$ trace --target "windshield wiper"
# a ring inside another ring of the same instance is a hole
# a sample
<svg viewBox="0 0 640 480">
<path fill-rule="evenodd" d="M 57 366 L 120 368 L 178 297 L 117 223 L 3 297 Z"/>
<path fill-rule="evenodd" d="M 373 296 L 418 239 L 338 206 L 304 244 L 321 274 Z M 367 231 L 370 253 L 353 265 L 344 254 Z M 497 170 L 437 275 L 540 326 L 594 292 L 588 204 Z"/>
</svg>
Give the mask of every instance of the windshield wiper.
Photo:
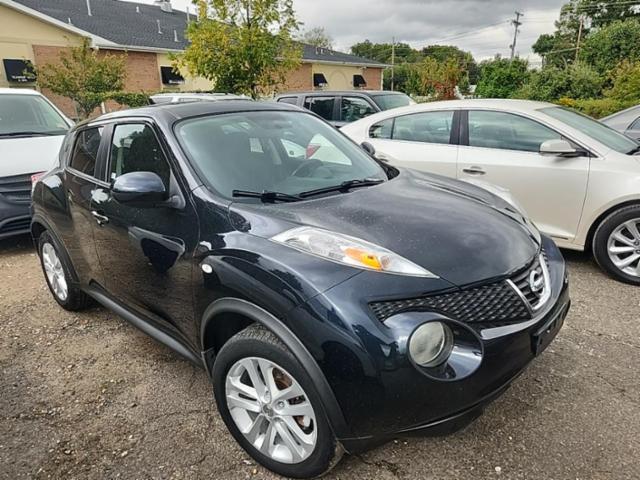
<svg viewBox="0 0 640 480">
<path fill-rule="evenodd" d="M 303 192 L 298 194 L 299 197 L 305 198 L 317 195 L 339 191 L 346 192 L 350 189 L 378 185 L 386 181 L 382 179 L 356 179 L 342 182 L 341 184 Z"/>
<path fill-rule="evenodd" d="M 0 137 L 4 137 L 25 136 L 51 136 L 62 135 L 62 133 L 47 132 L 29 131 L 20 131 L 18 132 L 12 132 L 0 133 Z"/>
<path fill-rule="evenodd" d="M 278 192 L 265 190 L 262 192 L 251 191 L 237 190 L 232 190 L 232 196 L 235 197 L 258 198 L 264 203 L 280 201 L 287 202 L 293 202 L 303 200 L 299 196 Z"/>
</svg>

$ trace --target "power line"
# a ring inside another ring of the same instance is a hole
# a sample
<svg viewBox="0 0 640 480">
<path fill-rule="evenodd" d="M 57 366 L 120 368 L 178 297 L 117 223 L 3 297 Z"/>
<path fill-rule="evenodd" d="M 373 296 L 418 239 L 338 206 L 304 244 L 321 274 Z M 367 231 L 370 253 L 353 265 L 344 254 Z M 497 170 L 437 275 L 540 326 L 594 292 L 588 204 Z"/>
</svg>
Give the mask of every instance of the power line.
<svg viewBox="0 0 640 480">
<path fill-rule="evenodd" d="M 434 43 L 438 43 L 446 41 L 452 40 L 480 32 L 500 25 L 506 24 L 510 22 L 509 20 L 504 20 L 476 29 L 471 30 L 464 32 L 459 32 L 448 37 L 443 38 L 432 42 Z"/>
</svg>

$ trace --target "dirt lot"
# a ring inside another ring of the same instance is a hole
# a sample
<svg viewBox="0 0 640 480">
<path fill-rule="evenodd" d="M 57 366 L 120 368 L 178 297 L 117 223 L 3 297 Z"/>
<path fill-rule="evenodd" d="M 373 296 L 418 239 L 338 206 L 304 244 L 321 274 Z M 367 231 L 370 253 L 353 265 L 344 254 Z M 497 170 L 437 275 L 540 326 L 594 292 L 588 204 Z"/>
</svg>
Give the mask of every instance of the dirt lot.
<svg viewBox="0 0 640 480">
<path fill-rule="evenodd" d="M 230 437 L 216 410 L 205 374 L 101 307 L 75 315 L 59 308 L 47 291 L 30 239 L 0 240 L 0 479 L 36 478 L 215 479 L 274 478 L 270 473 L 256 466 Z M 425 479 L 640 479 L 640 289 L 617 283 L 605 277 L 586 257 L 568 252 L 574 307 L 557 340 L 485 414 L 463 432 L 444 438 L 400 439 L 361 456 L 347 458 L 326 478 Z"/>
</svg>

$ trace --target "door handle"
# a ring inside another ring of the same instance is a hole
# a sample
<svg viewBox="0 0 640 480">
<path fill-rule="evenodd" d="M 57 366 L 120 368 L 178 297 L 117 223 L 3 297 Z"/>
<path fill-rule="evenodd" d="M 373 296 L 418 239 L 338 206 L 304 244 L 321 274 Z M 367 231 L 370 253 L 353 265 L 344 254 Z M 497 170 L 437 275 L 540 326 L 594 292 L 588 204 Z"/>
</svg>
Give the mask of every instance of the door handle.
<svg viewBox="0 0 640 480">
<path fill-rule="evenodd" d="M 101 214 L 96 211 L 91 211 L 91 214 L 94 218 L 99 226 L 103 226 L 109 222 L 109 218 L 106 216 Z"/>
<path fill-rule="evenodd" d="M 472 175 L 485 175 L 486 173 L 483 169 L 482 167 L 476 166 L 471 166 L 471 167 L 463 169 L 463 172 Z"/>
</svg>

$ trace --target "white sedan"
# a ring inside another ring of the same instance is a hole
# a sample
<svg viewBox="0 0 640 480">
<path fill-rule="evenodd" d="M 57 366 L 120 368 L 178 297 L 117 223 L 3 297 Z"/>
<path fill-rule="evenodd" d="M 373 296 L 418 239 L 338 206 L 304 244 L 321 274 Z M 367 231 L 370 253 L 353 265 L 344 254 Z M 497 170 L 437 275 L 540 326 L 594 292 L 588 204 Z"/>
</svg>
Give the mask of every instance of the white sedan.
<svg viewBox="0 0 640 480">
<path fill-rule="evenodd" d="M 507 188 L 524 207 L 541 231 L 552 237 L 560 247 L 578 250 L 592 249 L 599 265 L 617 279 L 640 286 L 640 143 L 590 118 L 553 104 L 515 100 L 461 100 L 416 105 L 379 113 L 343 127 L 342 131 L 358 143 L 367 143 L 374 147 L 376 158 L 398 165 L 431 172 L 464 180 L 475 178 Z"/>
</svg>

